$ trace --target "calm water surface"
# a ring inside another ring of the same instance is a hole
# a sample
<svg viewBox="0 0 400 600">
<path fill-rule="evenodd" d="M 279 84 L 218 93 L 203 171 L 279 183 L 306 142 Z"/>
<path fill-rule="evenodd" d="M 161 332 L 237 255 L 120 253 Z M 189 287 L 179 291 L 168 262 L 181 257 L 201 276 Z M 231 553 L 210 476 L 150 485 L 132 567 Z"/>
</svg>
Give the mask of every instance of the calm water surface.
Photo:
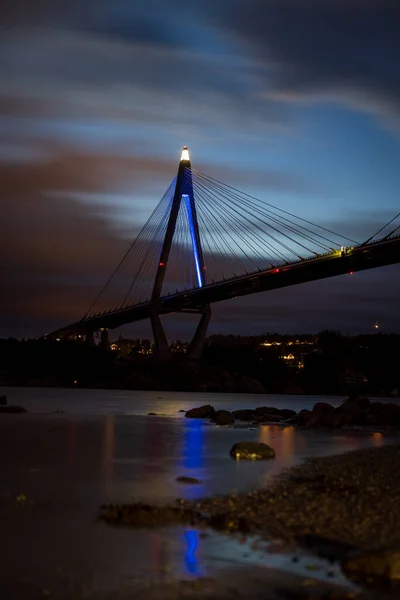
<svg viewBox="0 0 400 600">
<path fill-rule="evenodd" d="M 217 428 L 203 421 L 187 419 L 178 411 L 207 403 L 230 410 L 268 405 L 295 409 L 309 408 L 322 397 L 169 393 L 98 390 L 74 390 L 14 388 L 0 388 L 0 394 L 7 393 L 9 403 L 24 405 L 30 412 L 25 415 L 2 415 L 0 421 L 0 530 L 7 541 L 7 551 L 0 567 L 3 571 L 1 579 L 6 591 L 18 589 L 22 597 L 33 589 L 56 589 L 67 581 L 90 580 L 92 585 L 109 586 L 139 577 L 159 577 L 166 571 L 180 576 L 208 574 L 223 566 L 265 563 L 265 558 L 222 536 L 201 537 L 200 531 L 184 528 L 170 530 L 142 531 L 111 528 L 95 521 L 100 504 L 108 502 L 146 501 L 159 504 L 180 497 L 191 498 L 266 485 L 281 470 L 303 461 L 305 457 L 327 455 L 390 442 L 390 438 L 374 433 L 301 431 L 291 427 L 282 428 L 277 426 Z M 276 451 L 276 460 L 256 462 L 235 462 L 229 456 L 230 447 L 239 440 L 258 440 L 270 444 Z M 182 474 L 201 479 L 201 485 L 188 486 L 177 483 L 176 478 Z M 288 557 L 269 556 L 267 564 L 289 569 Z M 330 403 L 338 405 L 342 400 L 329 398 Z M 22 493 L 27 497 L 25 502 L 16 501 Z M 146 416 L 149 411 L 166 416 Z"/>
</svg>

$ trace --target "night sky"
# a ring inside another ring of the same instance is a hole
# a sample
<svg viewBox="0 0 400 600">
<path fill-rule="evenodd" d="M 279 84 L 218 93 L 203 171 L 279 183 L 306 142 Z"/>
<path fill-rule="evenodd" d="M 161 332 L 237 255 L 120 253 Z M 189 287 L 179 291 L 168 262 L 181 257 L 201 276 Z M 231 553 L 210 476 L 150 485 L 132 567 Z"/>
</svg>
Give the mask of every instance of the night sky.
<svg viewBox="0 0 400 600">
<path fill-rule="evenodd" d="M 0 249 L 0 336 L 36 337 L 80 318 L 161 197 L 176 173 L 182 145 L 189 145 L 193 167 L 249 193 L 363 242 L 400 210 L 400 5 L 398 0 L 150 0 L 2 0 L 0 24 Z M 399 267 L 394 267 L 317 282 L 216 305 L 210 333 L 314 332 L 328 327 L 346 332 L 371 331 L 376 320 L 384 331 L 400 331 L 399 294 Z M 168 333 L 171 338 L 188 338 L 192 323 L 176 317 L 169 318 Z M 139 337 L 150 335 L 149 323 L 130 325 L 124 332 Z"/>
</svg>

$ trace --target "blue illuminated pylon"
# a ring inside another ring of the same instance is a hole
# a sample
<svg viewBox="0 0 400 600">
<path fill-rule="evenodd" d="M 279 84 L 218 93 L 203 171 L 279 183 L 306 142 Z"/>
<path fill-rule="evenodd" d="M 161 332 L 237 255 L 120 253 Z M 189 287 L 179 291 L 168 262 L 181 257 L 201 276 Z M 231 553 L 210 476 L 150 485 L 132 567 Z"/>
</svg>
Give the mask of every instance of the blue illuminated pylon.
<svg viewBox="0 0 400 600">
<path fill-rule="evenodd" d="M 198 286 L 202 287 L 204 283 L 204 268 L 201 267 L 199 243 L 196 236 L 196 232 L 194 222 L 191 198 L 189 194 L 183 194 L 182 198 L 185 202 L 186 207 L 187 211 L 191 237 L 194 255 L 194 259 Z"/>
<path fill-rule="evenodd" d="M 167 267 L 179 212 L 183 201 L 187 212 L 198 286 L 203 287 L 206 282 L 204 261 L 199 230 L 193 187 L 191 165 L 188 149 L 184 145 L 179 165 L 174 195 L 172 203 L 165 236 L 160 256 L 151 299 L 151 322 L 157 350 L 161 354 L 169 354 L 169 346 L 160 319 L 162 308 L 161 292 Z M 201 352 L 211 314 L 209 305 L 199 307 L 198 311 L 202 316 L 194 337 L 189 349 L 188 354 L 193 358 L 198 358 Z"/>
</svg>

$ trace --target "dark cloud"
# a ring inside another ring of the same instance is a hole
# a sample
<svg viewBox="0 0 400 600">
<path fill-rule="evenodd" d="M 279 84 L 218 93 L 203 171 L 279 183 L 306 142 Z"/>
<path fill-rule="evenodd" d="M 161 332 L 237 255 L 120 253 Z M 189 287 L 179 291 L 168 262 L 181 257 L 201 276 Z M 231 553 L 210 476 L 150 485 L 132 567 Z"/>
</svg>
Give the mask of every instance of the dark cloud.
<svg viewBox="0 0 400 600">
<path fill-rule="evenodd" d="M 33 336 L 42 333 L 38 326 L 48 318 L 51 322 L 57 316 L 59 325 L 82 316 L 100 287 L 112 271 L 138 230 L 126 230 L 114 220 L 111 207 L 80 202 L 75 196 L 77 190 L 81 193 L 99 192 L 114 187 L 116 181 L 126 178 L 132 183 L 136 173 L 141 179 L 153 171 L 151 161 L 99 155 L 86 155 L 58 148 L 59 152 L 46 160 L 26 163 L 0 164 L 0 205 L 2 216 L 0 223 L 0 240 L 2 251 L 0 275 L 0 286 L 6 293 L 0 296 L 1 331 L 10 331 L 9 321 L 14 322 L 16 317 L 26 320 L 29 315 L 30 328 L 25 331 Z"/>
<path fill-rule="evenodd" d="M 0 333 L 38 334 L 80 317 L 175 174 L 175 167 L 168 155 L 177 140 L 189 136 L 199 144 L 223 148 L 195 162 L 198 169 L 243 190 L 251 186 L 277 193 L 324 196 L 316 170 L 313 182 L 287 165 L 265 169 L 252 153 L 252 141 L 267 138 L 269 132 L 296 133 L 297 121 L 292 106 L 317 101 L 338 102 L 360 112 L 369 111 L 390 126 L 399 125 L 400 103 L 400 4 L 393 0 L 197 0 L 187 3 L 172 1 L 50 0 L 2 0 L 0 26 L 0 78 L 3 90 L 0 99 L 0 202 L 1 288 L 8 291 L 0 297 Z M 396 306 L 398 270 L 394 267 L 355 278 L 351 291 L 346 277 L 231 302 L 214 308 L 213 330 L 258 332 L 264 330 L 316 330 L 326 327 L 367 328 L 379 306 L 393 326 L 399 328 Z M 321 224 L 356 239 L 364 240 L 394 215 L 389 210 L 365 211 L 361 206 L 358 213 L 351 209 Z M 233 165 L 223 155 L 236 135 L 237 148 L 244 138 L 246 148 Z M 171 318 L 177 333 L 188 329 Z M 132 197 L 131 207 L 124 199 Z"/>
<path fill-rule="evenodd" d="M 43 333 L 42 324 L 57 322 L 57 326 L 82 316 L 100 288 L 112 272 L 156 204 L 145 206 L 132 198 L 132 206 L 129 210 L 132 227 L 121 217 L 117 219 L 115 202 L 108 200 L 104 203 L 83 202 L 81 198 L 111 193 L 123 184 L 133 194 L 143 190 L 161 197 L 166 181 L 170 181 L 174 174 L 170 162 L 157 159 L 157 171 L 152 156 L 125 156 L 96 154 L 79 151 L 75 146 L 31 140 L 38 152 L 37 160 L 0 162 L 0 206 L 3 216 L 0 222 L 0 236 L 2 251 L 2 266 L 0 270 L 0 287 L 8 291 L 0 299 L 1 329 L 2 333 L 23 329 L 21 325 L 14 325 L 17 318 L 30 325 L 24 328 L 26 334 L 36 335 Z M 263 176 L 264 182 L 273 187 L 283 185 L 285 177 L 272 173 Z M 109 303 L 122 301 L 121 290 L 108 298 Z M 148 252 L 156 256 L 160 250 L 148 244 Z M 172 272 L 172 281 L 179 280 L 178 273 Z M 129 286 L 129 274 L 124 289 Z"/>
<path fill-rule="evenodd" d="M 368 109 L 386 115 L 398 113 L 400 106 L 400 73 L 398 67 L 400 56 L 400 39 L 398 33 L 400 22 L 400 4 L 394 0 L 330 0 L 322 2 L 315 0 L 251 0 L 245 4 L 237 1 L 236 9 L 229 12 L 228 20 L 233 31 L 242 35 L 251 51 L 262 63 L 265 74 L 267 96 L 295 101 L 299 98 L 311 98 L 316 95 L 327 99 L 351 104 L 355 108 Z"/>
</svg>

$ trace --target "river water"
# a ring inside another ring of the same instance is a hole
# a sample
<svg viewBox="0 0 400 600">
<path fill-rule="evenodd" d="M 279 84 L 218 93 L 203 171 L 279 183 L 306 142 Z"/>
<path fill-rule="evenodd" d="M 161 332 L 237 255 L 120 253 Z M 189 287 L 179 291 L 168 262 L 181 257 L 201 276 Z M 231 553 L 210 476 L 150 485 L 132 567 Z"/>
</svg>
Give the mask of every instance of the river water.
<svg viewBox="0 0 400 600">
<path fill-rule="evenodd" d="M 29 414 L 0 415 L 0 530 L 7 549 L 0 565 L 1 581 L 6 593 L 17 590 L 21 598 L 29 597 L 32 590 L 57 590 L 78 582 L 93 589 L 118 586 L 138 578 L 158 578 L 168 573 L 178 577 L 207 575 L 222 567 L 265 564 L 265 557 L 249 551 L 237 542 L 213 534 L 205 537 L 197 530 L 182 528 L 141 531 L 111 528 L 95 520 L 101 503 L 143 501 L 154 503 L 168 502 L 180 497 L 191 499 L 207 495 L 246 490 L 268 484 L 273 476 L 311 456 L 328 455 L 390 442 L 390 438 L 377 433 L 309 431 L 277 426 L 218 428 L 204 421 L 187 419 L 181 411 L 207 403 L 229 410 L 267 405 L 298 410 L 312 407 L 322 397 L 175 393 L 99 390 L 20 388 L 0 388 L 0 395 L 7 394 L 8 403 L 25 405 Z M 274 461 L 236 462 L 230 458 L 229 451 L 234 442 L 256 439 L 270 444 L 277 452 Z M 269 555 L 268 566 L 289 569 L 288 557 Z M 184 474 L 202 480 L 199 485 L 183 485 L 175 480 Z M 331 404 L 338 405 L 343 399 L 329 398 Z M 146 416 L 153 411 L 158 416 Z"/>
</svg>

